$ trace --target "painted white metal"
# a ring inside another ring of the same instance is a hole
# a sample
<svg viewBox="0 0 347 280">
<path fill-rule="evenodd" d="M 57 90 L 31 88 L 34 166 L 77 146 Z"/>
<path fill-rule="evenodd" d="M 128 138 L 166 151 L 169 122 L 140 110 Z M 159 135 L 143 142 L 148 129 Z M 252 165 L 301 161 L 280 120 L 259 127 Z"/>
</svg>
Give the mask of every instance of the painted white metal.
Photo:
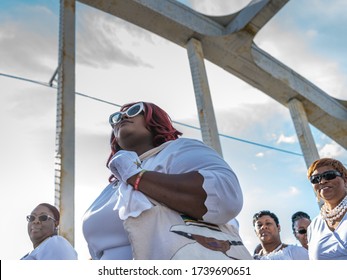
<svg viewBox="0 0 347 280">
<path fill-rule="evenodd" d="M 58 83 L 57 106 L 56 154 L 55 175 L 56 195 L 55 204 L 60 210 L 61 218 L 59 230 L 59 234 L 68 239 L 73 246 L 74 244 L 74 195 L 75 173 L 75 0 L 61 0 L 60 11 L 59 51 Z"/>
<path fill-rule="evenodd" d="M 288 108 L 289 108 L 296 132 L 301 148 L 303 152 L 306 165 L 307 169 L 311 164 L 311 163 L 319 158 L 319 154 L 311 131 L 309 125 L 304 107 L 300 101 L 296 99 L 293 99 L 288 102 Z"/>
<path fill-rule="evenodd" d="M 205 143 L 214 149 L 222 156 L 222 150 L 219 138 L 211 95 L 210 92 L 206 70 L 204 62 L 204 57 L 202 48 L 200 42 L 193 38 L 188 41 L 187 46 L 188 57 L 189 59 L 192 77 L 195 95 L 198 113 L 202 135 L 202 138 Z"/>
</svg>

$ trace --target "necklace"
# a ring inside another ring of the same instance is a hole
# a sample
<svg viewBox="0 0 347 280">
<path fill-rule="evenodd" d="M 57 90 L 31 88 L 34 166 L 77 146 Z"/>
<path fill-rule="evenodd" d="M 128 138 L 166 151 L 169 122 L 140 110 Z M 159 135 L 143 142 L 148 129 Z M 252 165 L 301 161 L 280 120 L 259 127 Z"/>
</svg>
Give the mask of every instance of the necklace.
<svg viewBox="0 0 347 280">
<path fill-rule="evenodd" d="M 331 226 L 335 224 L 336 220 L 340 218 L 346 211 L 347 207 L 347 194 L 342 201 L 334 208 L 330 210 L 328 210 L 326 204 L 324 204 L 321 208 L 321 209 L 320 213 L 323 219 Z"/>
</svg>

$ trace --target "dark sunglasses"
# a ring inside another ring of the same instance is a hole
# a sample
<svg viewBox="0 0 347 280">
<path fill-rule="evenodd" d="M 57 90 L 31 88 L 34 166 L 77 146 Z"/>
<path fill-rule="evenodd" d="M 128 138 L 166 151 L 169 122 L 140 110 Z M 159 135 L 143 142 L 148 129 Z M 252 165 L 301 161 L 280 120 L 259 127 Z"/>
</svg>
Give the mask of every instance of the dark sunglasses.
<svg viewBox="0 0 347 280">
<path fill-rule="evenodd" d="M 48 221 L 46 220 L 50 219 L 54 221 L 56 221 L 55 219 L 48 215 L 44 215 L 46 214 L 38 216 L 30 215 L 26 216 L 27 221 L 30 222 L 36 221 L 35 220 L 37 217 L 40 222 Z"/>
<path fill-rule="evenodd" d="M 305 229 L 300 229 L 295 231 L 297 234 L 301 234 L 302 235 L 307 233 L 307 230 Z"/>
<path fill-rule="evenodd" d="M 138 103 L 137 103 L 128 108 L 126 111 L 122 112 L 117 112 L 110 115 L 109 120 L 110 125 L 113 126 L 120 122 L 122 119 L 124 114 L 125 115 L 129 117 L 134 117 L 141 113 L 143 110 L 144 112 L 144 106 L 142 102 Z"/>
<path fill-rule="evenodd" d="M 328 180 L 332 180 L 336 178 L 338 175 L 338 177 L 342 177 L 341 173 L 340 172 L 333 170 L 329 170 L 331 171 L 327 171 L 320 174 L 316 174 L 311 176 L 310 178 L 310 182 L 313 184 L 318 184 L 320 183 L 322 179 Z"/>
</svg>

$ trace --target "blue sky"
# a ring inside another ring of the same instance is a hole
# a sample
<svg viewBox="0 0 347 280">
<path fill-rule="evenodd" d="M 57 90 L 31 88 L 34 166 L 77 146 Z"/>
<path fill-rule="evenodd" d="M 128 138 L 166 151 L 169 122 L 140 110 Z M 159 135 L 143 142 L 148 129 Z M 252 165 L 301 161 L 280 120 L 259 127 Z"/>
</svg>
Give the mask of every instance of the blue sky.
<svg viewBox="0 0 347 280">
<path fill-rule="evenodd" d="M 5 215 L 3 224 L 8 226 L 1 230 L 0 259 L 18 259 L 32 248 L 27 234 L 25 217 L 38 203 L 45 201 L 54 203 L 54 167 L 56 90 L 41 85 L 7 77 L 1 74 L 12 75 L 47 83 L 57 67 L 58 51 L 59 0 L 37 1 L 1 0 L 0 5 L 0 84 L 2 88 L 0 122 L 3 132 L 0 144 L 1 150 L 1 189 L 0 202 Z M 168 112 L 174 121 L 193 126 L 199 126 L 191 77 L 186 50 L 126 22 L 77 3 L 77 41 L 76 92 L 121 105 L 132 101 L 143 100 L 156 103 Z M 347 74 L 345 27 L 347 19 L 344 15 L 347 5 L 346 1 L 292 0 L 268 23 L 255 39 L 257 45 L 334 97 L 347 100 L 346 88 Z M 296 243 L 291 231 L 290 218 L 295 211 L 303 210 L 313 217 L 318 214 L 318 208 L 310 185 L 306 178 L 306 167 L 303 157 L 238 141 L 232 138 L 221 137 L 223 156 L 238 175 L 244 194 L 244 208 L 238 217 L 241 235 L 251 252 L 258 242 L 252 227 L 252 216 L 257 211 L 267 209 L 277 214 L 282 226 L 281 236 L 284 243 Z M 225 135 L 301 154 L 294 127 L 287 109 L 262 93 L 210 63 L 206 62 L 209 81 L 219 132 Z M 81 232 L 81 220 L 85 210 L 107 184 L 108 172 L 105 165 L 109 151 L 108 143 L 110 128 L 107 122 L 109 114 L 116 111 L 118 107 L 78 95 L 76 102 L 76 247 L 81 259 L 88 259 L 88 251 Z M 245 5 L 248 1 L 197 0 L 185 2 L 203 13 L 212 14 L 231 13 Z M 347 151 L 313 127 L 312 131 L 321 157 L 332 156 L 347 164 Z M 184 137 L 200 138 L 200 132 L 189 127 L 176 124 L 177 129 L 182 131 Z"/>
</svg>

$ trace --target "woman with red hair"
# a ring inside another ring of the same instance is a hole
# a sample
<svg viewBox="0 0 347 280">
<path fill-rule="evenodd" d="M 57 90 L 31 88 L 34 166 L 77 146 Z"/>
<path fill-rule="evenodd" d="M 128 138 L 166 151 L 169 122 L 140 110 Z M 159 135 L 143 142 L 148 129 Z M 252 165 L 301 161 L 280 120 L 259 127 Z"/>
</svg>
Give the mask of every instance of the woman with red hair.
<svg viewBox="0 0 347 280">
<path fill-rule="evenodd" d="M 167 113 L 155 104 L 143 102 L 124 104 L 119 111 L 110 116 L 109 121 L 113 131 L 111 137 L 111 152 L 106 164 L 112 173 L 109 179 L 109 184 L 87 211 L 84 217 L 83 230 L 92 259 L 133 259 L 133 249 L 129 238 L 129 234 L 124 227 L 124 222 L 129 218 L 135 218 L 153 207 L 152 199 L 179 213 L 184 214 L 194 219 L 216 224 L 225 224 L 237 216 L 243 206 L 243 198 L 237 177 L 227 163 L 212 149 L 200 141 L 186 138 L 178 138 L 183 134 L 172 126 L 171 120 Z"/>
</svg>

